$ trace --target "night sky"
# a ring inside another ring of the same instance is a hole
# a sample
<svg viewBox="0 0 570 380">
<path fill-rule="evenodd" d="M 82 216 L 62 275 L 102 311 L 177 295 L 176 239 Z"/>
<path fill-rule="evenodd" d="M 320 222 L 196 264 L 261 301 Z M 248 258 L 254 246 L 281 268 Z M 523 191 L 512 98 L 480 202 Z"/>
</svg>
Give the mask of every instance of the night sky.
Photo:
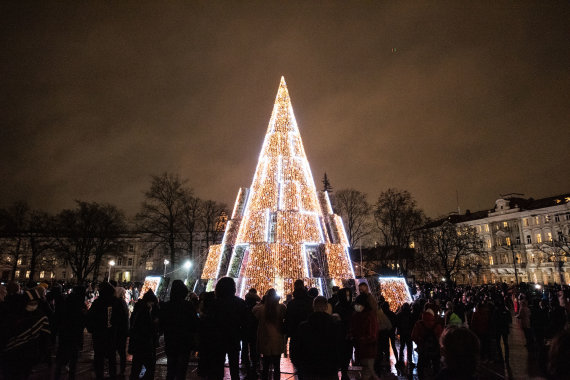
<svg viewBox="0 0 570 380">
<path fill-rule="evenodd" d="M 53 212 L 73 206 L 74 199 L 114 203 L 132 217 L 137 211 L 153 174 L 172 171 L 187 179 L 198 196 L 225 202 L 231 207 L 240 186 L 250 186 L 281 76 L 286 78 L 300 132 L 318 189 L 325 170 L 335 190 L 350 187 L 366 192 L 373 203 L 382 190 L 392 187 L 409 190 L 430 217 L 457 210 L 456 190 L 462 211 L 491 208 L 500 194 L 515 192 L 536 198 L 570 192 L 569 158 L 570 68 L 570 6 L 568 2 L 370 2 L 183 2 L 41 2 L 13 1 L 0 4 L 0 208 L 16 200 L 27 200 L 31 206 Z"/>
</svg>

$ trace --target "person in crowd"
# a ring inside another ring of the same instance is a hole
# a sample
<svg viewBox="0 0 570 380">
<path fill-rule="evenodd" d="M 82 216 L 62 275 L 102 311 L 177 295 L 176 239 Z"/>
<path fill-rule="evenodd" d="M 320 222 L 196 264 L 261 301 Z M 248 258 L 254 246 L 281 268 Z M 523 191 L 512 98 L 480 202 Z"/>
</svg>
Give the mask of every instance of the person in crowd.
<svg viewBox="0 0 570 380">
<path fill-rule="evenodd" d="M 19 307 L 15 309 L 10 309 L 9 313 L 2 321 L 2 325 L 0 329 L 3 335 L 1 339 L 2 344 L 1 359 L 4 378 L 12 380 L 23 380 L 29 377 L 33 368 L 41 362 L 49 348 L 51 331 L 49 325 L 49 320 L 39 305 L 41 297 L 35 288 L 26 291 L 22 297 L 22 301 L 14 304 Z"/>
<path fill-rule="evenodd" d="M 530 322 L 531 316 L 531 311 L 529 307 L 528 308 L 528 303 L 526 299 L 521 299 L 519 305 L 519 311 L 516 317 L 520 320 L 520 325 L 524 333 L 527 351 L 531 351 L 533 345 L 533 341 Z"/>
<path fill-rule="evenodd" d="M 130 376 L 130 380 L 135 380 L 140 378 L 152 380 L 154 376 L 156 360 L 156 348 L 158 347 L 159 333 L 159 312 L 158 299 L 150 288 L 135 305 L 130 322 L 128 352 L 133 356 Z M 144 365 L 145 370 L 143 375 L 141 372 Z"/>
<path fill-rule="evenodd" d="M 375 361 L 375 369 L 379 374 L 382 370 L 382 369 L 390 366 L 390 345 L 389 341 L 390 337 L 390 333 L 392 329 L 392 323 L 389 318 L 386 314 L 383 307 L 379 307 L 376 313 L 378 321 L 378 342 L 377 357 Z"/>
<path fill-rule="evenodd" d="M 298 279 L 294 283 L 293 299 L 289 302 L 288 302 L 286 311 L 285 322 L 286 333 L 290 340 L 292 345 L 296 335 L 297 329 L 300 323 L 308 319 L 309 316 L 312 312 L 312 298 L 309 296 L 302 280 Z"/>
<path fill-rule="evenodd" d="M 368 285 L 366 282 L 363 282 L 359 283 L 358 288 L 359 294 L 364 294 L 368 297 L 368 301 L 371 306 L 372 310 L 376 313 L 378 309 L 378 303 L 375 297 L 371 293 Z"/>
<path fill-rule="evenodd" d="M 550 346 L 548 354 L 548 364 L 547 366 L 549 375 L 551 380 L 567 380 L 570 373 L 570 330 L 561 330 L 553 339 Z"/>
<path fill-rule="evenodd" d="M 480 342 L 481 352 L 481 357 L 484 361 L 488 361 L 489 357 L 490 349 L 491 327 L 491 314 L 489 304 L 486 302 L 481 302 L 477 304 L 476 309 L 471 318 L 470 327 L 472 331 L 476 334 Z"/>
<path fill-rule="evenodd" d="M 276 380 L 280 378 L 280 357 L 284 350 L 284 324 L 286 309 L 285 305 L 279 303 L 280 298 L 277 295 L 275 289 L 269 289 L 266 293 L 261 304 L 254 307 L 252 312 L 259 322 L 257 332 L 257 344 L 259 352 L 262 356 L 262 380 L 267 380 L 269 377 L 269 368 L 273 367 L 273 379 Z"/>
<path fill-rule="evenodd" d="M 543 349 L 545 342 L 546 335 L 548 327 L 549 319 L 548 311 L 547 306 L 547 301 L 543 299 L 544 300 L 534 299 L 533 302 L 530 315 L 530 321 L 531 331 L 533 335 L 533 341 L 535 344 L 535 350 L 539 352 Z"/>
<path fill-rule="evenodd" d="M 312 300 L 319 295 L 319 292 L 317 288 L 313 287 L 311 287 L 308 291 L 308 295 Z"/>
<path fill-rule="evenodd" d="M 199 295 L 200 301 L 198 310 L 199 318 L 199 338 L 198 343 L 199 349 L 198 376 L 213 380 L 214 376 L 213 369 L 215 365 L 214 361 L 214 350 L 216 349 L 218 336 L 219 332 L 217 328 L 213 313 L 213 306 L 216 300 L 215 292 L 204 292 Z"/>
<path fill-rule="evenodd" d="M 169 301 L 161 305 L 160 312 L 160 330 L 164 332 L 165 350 L 167 358 L 167 380 L 185 380 L 191 350 L 197 349 L 197 345 L 196 334 L 198 330 L 198 321 L 197 312 L 192 302 L 186 300 L 188 293 L 188 289 L 181 280 L 173 280 L 171 288 Z"/>
<path fill-rule="evenodd" d="M 87 311 L 87 307 L 85 303 L 85 287 L 76 285 L 73 289 L 71 294 L 63 301 L 63 305 L 57 308 L 55 313 L 57 322 L 58 346 L 56 357 L 55 380 L 59 380 L 61 377 L 62 369 L 67 365 L 69 368 L 69 374 L 68 379 L 75 379 L 76 370 L 79 352 L 83 349 L 83 336 L 86 324 Z"/>
<path fill-rule="evenodd" d="M 400 366 L 404 366 L 404 349 L 406 349 L 407 359 L 407 364 L 409 368 L 413 368 L 413 344 L 411 335 L 414 324 L 412 317 L 411 308 L 408 303 L 403 303 L 396 315 L 396 326 L 400 339 L 399 353 L 398 357 Z"/>
<path fill-rule="evenodd" d="M 328 301 L 331 306 L 331 311 L 337 303 L 338 301 L 338 293 L 340 289 L 338 286 L 333 286 L 332 289 L 332 295 L 328 300 Z"/>
<path fill-rule="evenodd" d="M 125 374 L 126 366 L 127 346 L 126 348 L 129 327 L 128 318 L 121 318 L 121 324 L 117 326 L 117 352 L 119 356 L 119 373 L 121 376 Z M 115 287 L 115 295 L 119 301 L 122 311 L 121 311 L 123 315 L 129 315 L 128 305 L 126 301 L 126 289 L 122 287 Z"/>
<path fill-rule="evenodd" d="M 504 303 L 504 298 L 498 298 L 494 314 L 495 336 L 496 347 L 499 362 L 505 361 L 509 363 L 509 340 L 510 326 L 512 322 L 512 319 L 510 311 Z M 503 354 L 503 350 L 501 347 L 501 342 L 502 340 L 504 351 L 504 357 Z"/>
<path fill-rule="evenodd" d="M 218 280 L 215 289 L 215 300 L 212 306 L 211 314 L 215 334 L 215 340 L 216 344 L 212 353 L 214 379 L 223 379 L 224 364 L 226 355 L 228 356 L 231 380 L 239 380 L 239 361 L 240 345 L 241 339 L 247 328 L 247 307 L 244 300 L 236 296 L 236 285 L 234 279 L 229 277 L 224 277 Z"/>
<path fill-rule="evenodd" d="M 362 379 L 378 379 L 374 369 L 374 360 L 377 354 L 377 345 L 378 321 L 376 313 L 372 308 L 370 304 L 370 298 L 364 293 L 356 297 L 354 306 L 355 312 L 351 317 L 350 326 L 350 335 L 354 344 L 356 357 L 362 366 Z"/>
<path fill-rule="evenodd" d="M 350 322 L 354 309 L 352 303 L 352 292 L 350 288 L 342 288 L 337 294 L 337 302 L 333 308 L 333 313 L 340 319 L 341 333 L 342 339 L 341 343 L 340 358 L 341 380 L 349 380 L 348 369 L 353 351 L 353 346 L 349 335 L 350 331 Z"/>
<path fill-rule="evenodd" d="M 104 379 L 104 367 L 105 359 L 107 359 L 110 378 L 116 378 L 116 358 L 117 336 L 117 330 L 119 326 L 124 324 L 128 316 L 124 311 L 118 299 L 114 296 L 115 290 L 111 284 L 107 282 L 102 282 L 99 287 L 99 297 L 94 300 L 87 314 L 87 329 L 92 335 L 94 358 L 94 367 L 97 380 Z"/>
<path fill-rule="evenodd" d="M 391 326 L 390 330 L 388 332 L 389 343 L 391 347 L 395 357 L 397 363 L 399 361 L 398 352 L 396 345 L 396 313 L 391 310 L 390 305 L 388 301 L 384 301 L 381 306 L 384 313 L 388 318 L 390 322 Z M 390 350 L 388 347 L 387 353 L 388 361 L 390 356 Z"/>
<path fill-rule="evenodd" d="M 441 352 L 443 359 L 443 367 L 435 379 L 438 380 L 472 380 L 476 379 L 476 372 L 479 355 L 479 341 L 476 335 L 467 328 L 451 326 L 445 329 L 440 339 L 441 345 Z"/>
<path fill-rule="evenodd" d="M 244 337 L 242 343 L 241 360 L 251 378 L 259 368 L 260 357 L 257 348 L 257 335 L 258 321 L 253 313 L 253 309 L 261 300 L 257 293 L 257 289 L 251 288 L 245 296 L 245 301 L 247 308 L 247 329 Z"/>
<path fill-rule="evenodd" d="M 329 304 L 326 298 L 318 295 L 313 301 L 313 312 L 309 317 L 307 321 L 303 322 L 299 325 L 297 338 L 292 345 L 291 350 L 297 352 L 294 356 L 296 361 L 294 364 L 298 371 L 298 376 L 300 380 L 307 379 L 329 379 L 338 378 L 338 372 L 341 365 L 343 335 L 340 321 L 330 315 L 329 310 Z"/>
<path fill-rule="evenodd" d="M 443 330 L 442 326 L 437 320 L 434 311 L 426 304 L 426 308 L 421 317 L 421 319 L 416 322 L 412 331 L 412 340 L 418 345 L 418 361 L 417 365 L 418 369 L 418 377 L 421 379 L 425 378 L 425 371 L 431 366 L 436 374 L 439 370 L 440 353 L 439 346 L 439 338 Z"/>
<path fill-rule="evenodd" d="M 548 333 L 551 338 L 556 335 L 565 328 L 567 321 L 567 315 L 570 315 L 560 303 L 560 299 L 558 297 L 554 297 L 550 302 L 549 321 Z"/>
</svg>

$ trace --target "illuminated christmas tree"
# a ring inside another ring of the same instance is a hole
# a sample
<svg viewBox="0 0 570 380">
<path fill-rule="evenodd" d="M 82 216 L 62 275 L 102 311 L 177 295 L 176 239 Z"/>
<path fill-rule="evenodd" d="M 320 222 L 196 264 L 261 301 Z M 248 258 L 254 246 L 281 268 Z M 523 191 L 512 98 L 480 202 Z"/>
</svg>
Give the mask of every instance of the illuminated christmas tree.
<svg viewBox="0 0 570 380">
<path fill-rule="evenodd" d="M 325 289 L 335 284 L 341 286 L 343 280 L 354 279 L 354 274 L 348 252 L 349 244 L 340 216 L 334 214 L 327 193 L 317 191 L 304 149 L 285 81 L 282 77 L 251 187 L 240 189 L 221 244 L 211 246 L 202 275 L 202 280 L 208 280 L 208 290 L 212 288 L 218 278 L 228 276 L 235 278 L 240 296 L 253 286 L 262 294 L 273 286 L 281 295 L 290 292 L 295 279 L 303 279 L 308 286 L 319 288 L 322 294 Z"/>
</svg>

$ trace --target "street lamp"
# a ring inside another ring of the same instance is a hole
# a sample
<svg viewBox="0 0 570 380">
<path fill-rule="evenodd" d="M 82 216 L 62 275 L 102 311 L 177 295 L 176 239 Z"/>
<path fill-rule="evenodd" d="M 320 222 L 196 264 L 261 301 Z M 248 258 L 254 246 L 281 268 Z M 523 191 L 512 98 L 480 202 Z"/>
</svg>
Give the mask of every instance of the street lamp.
<svg viewBox="0 0 570 380">
<path fill-rule="evenodd" d="M 190 268 L 192 267 L 192 262 L 189 260 L 187 260 L 183 265 L 187 272 L 186 285 L 188 285 L 189 280 L 188 280 Z"/>
<path fill-rule="evenodd" d="M 164 259 L 164 276 L 165 278 L 167 273 L 166 271 L 167 265 L 170 263 L 168 259 Z"/>
<path fill-rule="evenodd" d="M 109 266 L 108 281 L 110 281 L 111 272 L 111 268 L 116 265 L 114 260 L 111 260 L 108 262 Z"/>
</svg>

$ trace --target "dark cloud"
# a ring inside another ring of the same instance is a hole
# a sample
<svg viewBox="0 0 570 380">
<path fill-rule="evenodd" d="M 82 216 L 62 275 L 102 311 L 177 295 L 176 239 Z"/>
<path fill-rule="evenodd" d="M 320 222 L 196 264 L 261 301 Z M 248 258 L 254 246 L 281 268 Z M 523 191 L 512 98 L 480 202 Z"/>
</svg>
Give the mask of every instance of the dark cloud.
<svg viewBox="0 0 570 380">
<path fill-rule="evenodd" d="M 233 204 L 238 187 L 250 185 L 281 74 L 285 75 L 317 187 L 325 170 L 335 188 L 354 187 L 369 194 L 370 200 L 390 186 L 409 190 L 432 217 L 456 209 L 456 190 L 463 210 L 489 208 L 499 193 L 518 192 L 537 197 L 566 192 L 570 189 L 568 130 L 570 76 L 569 5 L 565 2 L 434 3 L 312 2 L 263 3 L 222 2 L 138 3 L 13 2 L 1 4 L 0 130 L 0 201 L 3 206 L 17 199 L 27 199 L 33 206 L 53 211 L 71 206 L 74 199 L 112 202 L 134 215 L 152 174 L 170 170 L 188 179 L 198 195 Z"/>
</svg>

